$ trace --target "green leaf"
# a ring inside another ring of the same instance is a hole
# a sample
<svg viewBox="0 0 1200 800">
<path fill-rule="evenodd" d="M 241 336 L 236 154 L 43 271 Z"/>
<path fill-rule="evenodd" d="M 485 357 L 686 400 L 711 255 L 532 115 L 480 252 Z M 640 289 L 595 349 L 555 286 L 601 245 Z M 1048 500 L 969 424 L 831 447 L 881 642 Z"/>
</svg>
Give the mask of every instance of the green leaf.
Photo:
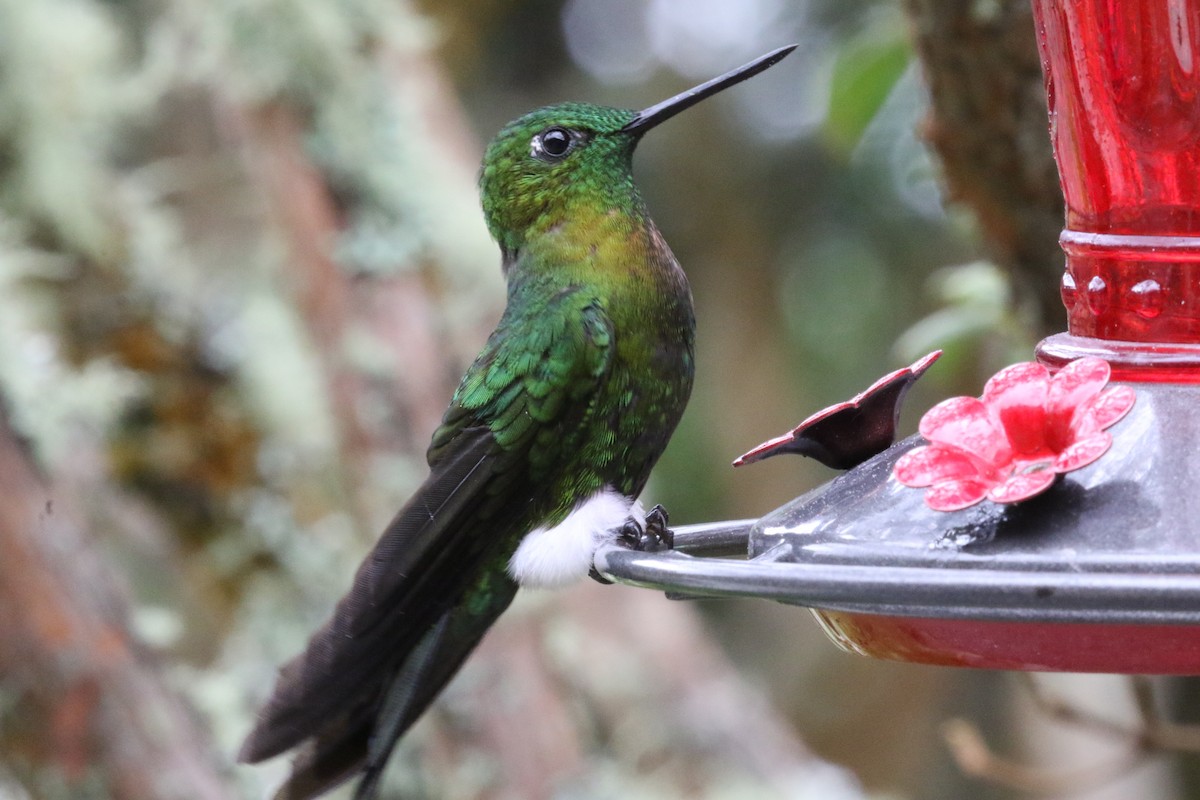
<svg viewBox="0 0 1200 800">
<path fill-rule="evenodd" d="M 849 153 L 858 142 L 864 131 L 883 105 L 898 80 L 906 68 L 910 57 L 910 48 L 899 26 L 876 26 L 873 30 L 848 43 L 838 55 L 831 80 L 830 106 L 825 123 L 825 135 L 834 148 L 843 153 Z"/>
</svg>

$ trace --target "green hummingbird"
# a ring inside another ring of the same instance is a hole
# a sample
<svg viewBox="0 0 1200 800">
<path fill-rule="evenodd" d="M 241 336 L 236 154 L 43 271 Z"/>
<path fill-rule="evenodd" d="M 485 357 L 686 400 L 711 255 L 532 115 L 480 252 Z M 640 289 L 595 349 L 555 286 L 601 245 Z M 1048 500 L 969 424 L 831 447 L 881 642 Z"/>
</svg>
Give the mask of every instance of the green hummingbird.
<svg viewBox="0 0 1200 800">
<path fill-rule="evenodd" d="M 499 245 L 507 288 L 507 307 L 481 353 L 466 372 L 427 451 L 430 475 L 389 525 L 355 575 L 354 584 L 304 651 L 282 668 L 273 693 L 240 750 L 239 761 L 254 763 L 298 747 L 289 778 L 276 795 L 277 800 L 313 798 L 362 771 L 355 798 L 373 798 L 393 746 L 440 692 L 521 587 L 558 588 L 589 574 L 597 546 L 623 538 L 638 547 L 669 538 L 664 513 L 645 515 L 637 499 L 680 418 L 692 389 L 695 323 L 690 289 L 684 273 L 648 213 L 632 177 L 632 155 L 643 134 L 682 110 L 775 64 L 795 47 L 785 47 L 640 112 L 576 103 L 549 106 L 522 116 L 502 129 L 486 150 L 480 177 L 482 204 L 490 232 Z"/>
</svg>

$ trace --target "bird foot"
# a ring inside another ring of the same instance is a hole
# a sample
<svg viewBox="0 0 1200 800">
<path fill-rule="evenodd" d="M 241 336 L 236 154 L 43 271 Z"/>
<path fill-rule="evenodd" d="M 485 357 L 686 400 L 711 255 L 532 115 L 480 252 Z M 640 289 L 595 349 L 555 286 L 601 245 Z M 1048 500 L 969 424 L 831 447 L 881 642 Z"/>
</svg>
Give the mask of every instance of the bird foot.
<svg viewBox="0 0 1200 800">
<path fill-rule="evenodd" d="M 644 521 L 629 519 L 619 532 L 619 538 L 628 546 L 633 549 L 646 552 L 659 552 L 672 549 L 674 545 L 673 531 L 668 527 L 668 514 L 661 505 L 656 505 L 647 514 Z"/>
<path fill-rule="evenodd" d="M 631 517 L 619 530 L 617 536 L 618 540 L 631 549 L 646 552 L 659 552 L 672 549 L 674 545 L 673 531 L 668 527 L 668 514 L 661 505 L 655 505 L 642 521 Z M 610 585 L 612 582 L 599 573 L 593 565 L 589 572 L 589 577 L 601 584 Z"/>
</svg>

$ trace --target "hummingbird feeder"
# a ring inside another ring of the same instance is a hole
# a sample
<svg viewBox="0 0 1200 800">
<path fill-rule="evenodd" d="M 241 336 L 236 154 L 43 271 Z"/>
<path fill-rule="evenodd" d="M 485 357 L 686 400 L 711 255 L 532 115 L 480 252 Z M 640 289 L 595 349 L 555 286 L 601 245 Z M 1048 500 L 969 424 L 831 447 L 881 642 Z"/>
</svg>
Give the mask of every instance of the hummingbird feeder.
<svg viewBox="0 0 1200 800">
<path fill-rule="evenodd" d="M 1036 362 L 1009 367 L 990 380 L 980 398 L 951 398 L 924 415 L 919 434 L 891 446 L 899 400 L 937 354 L 882 379 L 859 396 L 812 416 L 790 433 L 759 446 L 738 460 L 747 463 L 780 452 L 800 452 L 835 466 L 858 466 L 758 520 L 677 528 L 673 551 L 646 553 L 608 545 L 597 554 L 596 569 L 612 580 L 666 590 L 673 596 L 756 596 L 811 608 L 834 642 L 861 654 L 922 663 L 1006 669 L 1200 675 L 1200 3 L 1169 0 L 1032 0 L 1049 109 L 1051 134 L 1067 209 L 1061 243 L 1067 259 L 1061 287 L 1069 329 L 1038 344 Z"/>
</svg>

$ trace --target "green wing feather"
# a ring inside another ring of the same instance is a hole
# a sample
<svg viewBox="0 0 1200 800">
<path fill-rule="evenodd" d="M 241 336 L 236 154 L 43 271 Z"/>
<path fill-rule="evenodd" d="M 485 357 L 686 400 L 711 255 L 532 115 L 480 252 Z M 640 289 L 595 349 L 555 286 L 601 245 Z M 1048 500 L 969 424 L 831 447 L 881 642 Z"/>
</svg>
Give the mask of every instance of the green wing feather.
<svg viewBox="0 0 1200 800">
<path fill-rule="evenodd" d="M 395 676 L 423 676 L 399 718 L 389 721 L 388 738 L 394 741 L 424 710 L 508 603 L 516 588 L 502 569 L 522 536 L 537 525 L 565 515 L 577 499 L 598 488 L 599 476 L 571 478 L 571 496 L 563 496 L 563 480 L 590 430 L 595 397 L 611 370 L 615 343 L 612 324 L 599 301 L 578 289 L 566 289 L 535 310 L 514 302 L 461 383 L 428 452 L 431 475 L 393 520 L 357 572 L 352 587 L 325 626 L 313 635 L 306 650 L 283 667 L 272 695 L 238 757 L 247 763 L 262 760 L 307 742 L 280 797 L 309 798 L 352 775 L 367 760 L 369 739 Z M 455 615 L 455 635 L 434 648 L 420 643 L 450 609 L 464 605 Z M 488 570 L 498 571 L 485 595 L 479 578 Z M 438 663 L 409 664 L 409 654 Z M 379 753 L 372 753 L 372 770 L 380 763 Z"/>
</svg>

